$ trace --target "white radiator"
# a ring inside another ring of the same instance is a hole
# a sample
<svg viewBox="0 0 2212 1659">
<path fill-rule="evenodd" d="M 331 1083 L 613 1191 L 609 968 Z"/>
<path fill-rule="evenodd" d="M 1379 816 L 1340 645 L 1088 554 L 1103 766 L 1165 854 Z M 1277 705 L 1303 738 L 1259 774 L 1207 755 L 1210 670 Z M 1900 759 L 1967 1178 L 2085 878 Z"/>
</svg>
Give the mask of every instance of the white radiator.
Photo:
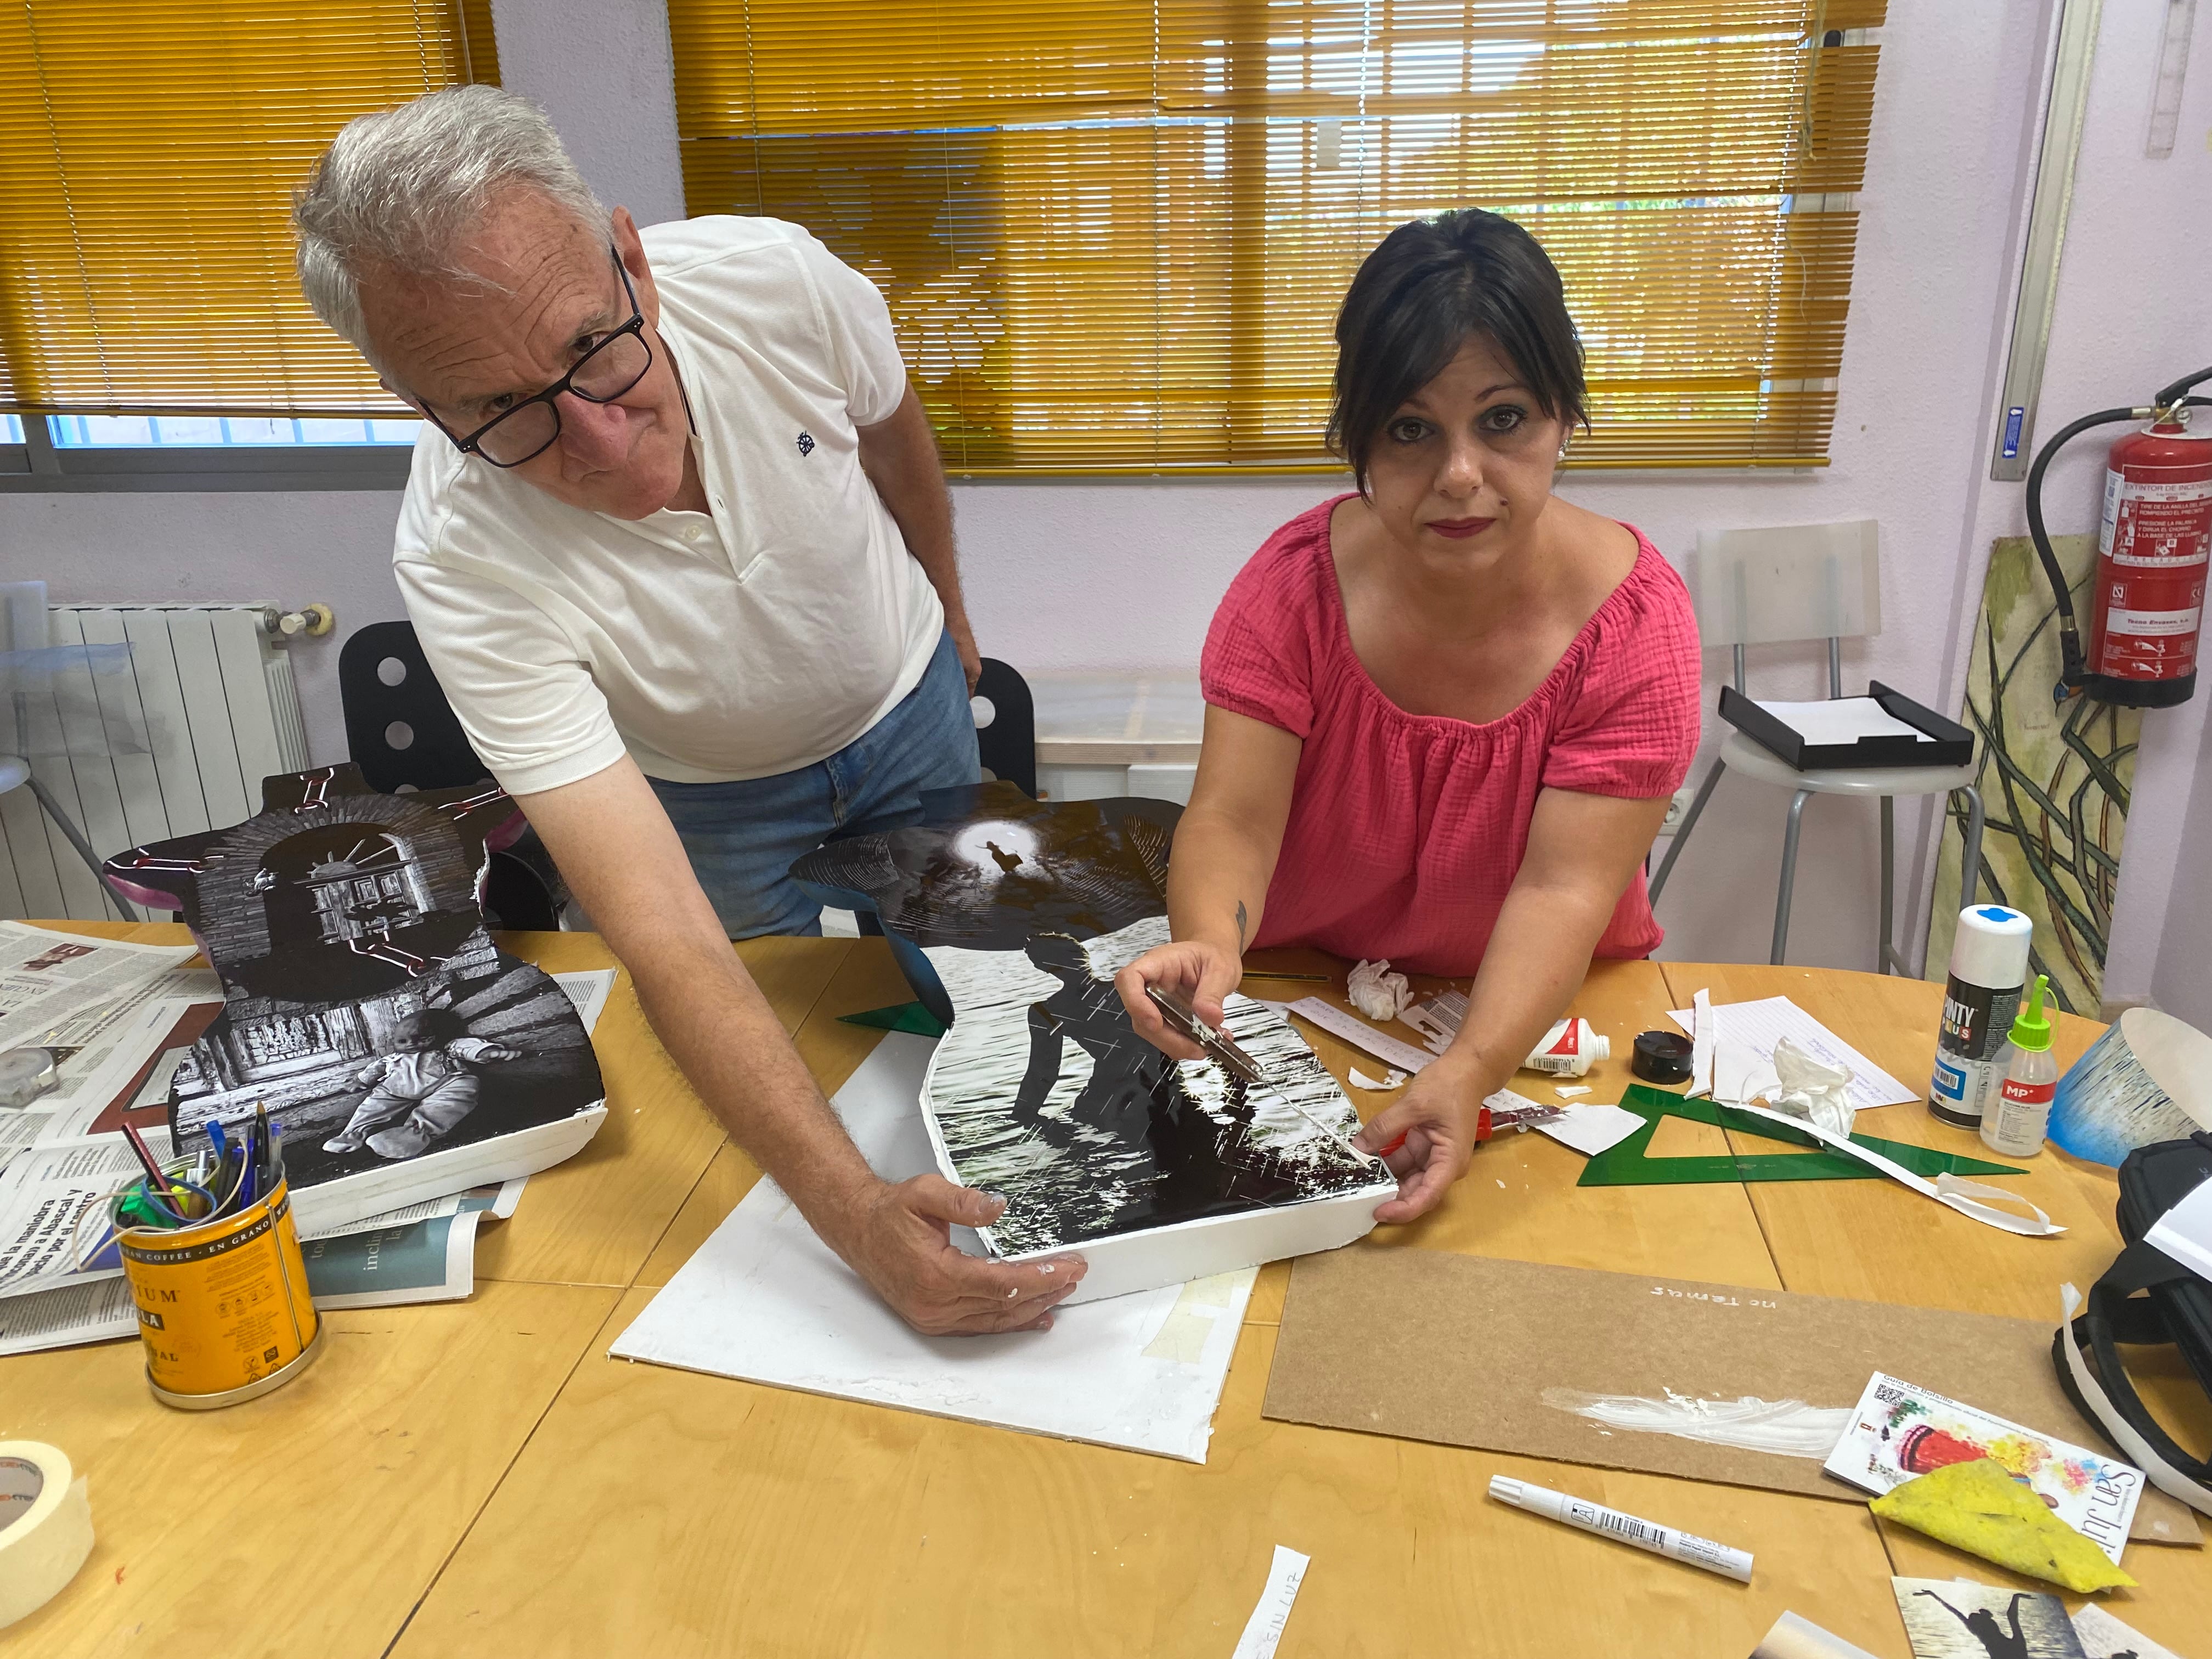
<svg viewBox="0 0 2212 1659">
<path fill-rule="evenodd" d="M 130 644 L 128 672 L 84 672 L 73 706 L 95 698 L 105 734 L 95 732 L 74 756 L 31 756 L 33 771 L 56 795 L 102 858 L 136 845 L 235 823 L 259 811 L 262 779 L 308 764 L 305 732 L 289 653 L 271 641 L 272 610 L 254 605 L 52 606 L 50 644 Z M 0 793 L 0 917 L 120 919 L 122 909 L 98 883 L 27 787 Z M 56 687 L 57 703 L 71 707 L 70 687 Z"/>
</svg>

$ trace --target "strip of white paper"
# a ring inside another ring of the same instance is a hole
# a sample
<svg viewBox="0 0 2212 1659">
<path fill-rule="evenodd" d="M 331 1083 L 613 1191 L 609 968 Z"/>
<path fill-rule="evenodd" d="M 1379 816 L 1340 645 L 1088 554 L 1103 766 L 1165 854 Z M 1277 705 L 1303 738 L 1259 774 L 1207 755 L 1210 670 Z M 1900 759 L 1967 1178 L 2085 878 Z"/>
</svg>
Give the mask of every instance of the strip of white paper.
<svg viewBox="0 0 2212 1659">
<path fill-rule="evenodd" d="M 1753 1052 L 1764 1064 L 1759 1072 L 1734 1082 L 1742 1098 L 1755 1098 L 1779 1083 L 1771 1068 L 1771 1054 L 1780 1037 L 1789 1036 L 1802 1050 L 1826 1063 L 1847 1066 L 1853 1075 L 1846 1093 L 1854 1110 L 1916 1102 L 1923 1097 L 1880 1068 L 1784 995 L 1711 1007 L 1716 1045 L 1734 1043 Z M 1721 1091 L 1722 1077 L 1717 1065 L 1712 1073 L 1693 1079 L 1691 1093 L 1701 1092 L 1701 1082 L 1719 1098 L 1732 1098 Z M 1669 1017 L 1686 1033 L 1698 1037 L 1697 1010 L 1672 1011 Z"/>
<path fill-rule="evenodd" d="M 2073 1330 L 2073 1322 L 2083 1305 L 2081 1293 L 2070 1282 L 2061 1285 L 2062 1317 L 2060 1348 L 2080 1397 L 2114 1444 L 2142 1471 L 2150 1483 L 2203 1515 L 2212 1516 L 2212 1493 L 2168 1463 L 2112 1406 L 2096 1377 L 2087 1369 Z"/>
<path fill-rule="evenodd" d="M 1285 1005 L 1289 1012 L 1395 1067 L 1413 1074 L 1420 1072 L 1437 1056 L 1381 1032 L 1358 1017 L 1310 995 Z"/>
<path fill-rule="evenodd" d="M 616 1356 L 1203 1463 L 1217 1407 L 1256 1269 L 1059 1310 L 1049 1332 L 929 1339 L 913 1331 L 827 1248 L 773 1181 L 763 1179 L 611 1346 Z M 919 1101 L 932 1040 L 896 1032 L 886 1036 L 832 1101 L 860 1152 L 887 1180 L 935 1170 Z M 954 1228 L 953 1243 L 972 1254 L 982 1253 L 973 1232 Z"/>
<path fill-rule="evenodd" d="M 1271 1659 L 1276 1651 L 1310 1558 L 1279 1544 L 1274 1547 L 1267 1581 L 1232 1653 L 1232 1659 Z"/>
<path fill-rule="evenodd" d="M 1729 1103 L 1729 1109 L 1761 1117 L 1812 1137 L 1828 1147 L 1864 1163 L 1915 1191 L 1986 1224 L 2024 1237 L 2054 1237 L 2068 1230 L 2051 1222 L 2046 1213 L 2019 1194 L 1943 1172 L 1932 1183 L 1884 1155 L 1811 1122 L 1752 1103 Z M 1983 1200 L 2003 1200 L 2032 1211 L 2032 1218 L 1999 1208 Z"/>
</svg>

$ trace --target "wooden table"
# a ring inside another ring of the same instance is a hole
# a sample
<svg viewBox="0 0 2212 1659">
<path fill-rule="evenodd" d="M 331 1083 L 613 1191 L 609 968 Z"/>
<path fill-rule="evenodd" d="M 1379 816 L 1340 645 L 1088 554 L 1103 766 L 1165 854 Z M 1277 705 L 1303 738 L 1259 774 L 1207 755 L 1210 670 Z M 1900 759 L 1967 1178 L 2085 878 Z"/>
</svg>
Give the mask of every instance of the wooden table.
<svg viewBox="0 0 2212 1659">
<path fill-rule="evenodd" d="M 481 1236 L 477 1293 L 468 1303 L 330 1315 L 330 1352 L 296 1383 L 245 1408 L 201 1416 L 164 1411 L 147 1395 L 135 1342 L 0 1359 L 0 1434 L 59 1443 L 89 1474 L 99 1542 L 83 1572 L 47 1609 L 0 1635 L 0 1655 L 463 1659 L 469 1656 L 902 1656 L 1229 1655 L 1279 1541 L 1314 1558 L 1281 1650 L 1285 1655 L 1741 1655 L 1788 1607 L 1883 1656 L 1907 1655 L 1887 1576 L 2004 1576 L 1839 1503 L 1275 1423 L 1259 1415 L 1289 1269 L 1262 1270 L 1202 1468 L 607 1358 L 606 1347 L 758 1177 L 698 1104 L 646 1028 L 624 980 L 598 1030 L 611 1116 L 583 1155 L 532 1180 L 517 1216 Z M 1534 1134 L 1492 1143 L 1437 1212 L 1373 1242 L 2054 1319 L 2058 1279 L 2087 1285 L 2117 1253 L 2112 1172 L 2047 1152 L 2018 1186 L 2073 1231 L 2058 1241 L 2024 1241 L 1977 1226 L 1886 1182 L 1579 1189 L 1576 1154 Z M 1905 1081 L 1929 1070 L 1940 991 L 1923 982 L 1820 970 L 1626 963 L 1594 969 L 1577 1006 L 1626 1054 L 1628 1040 L 1708 985 L 1719 1002 L 1785 992 Z M 825 1090 L 835 1091 L 878 1038 L 835 1017 L 907 997 L 881 941 L 759 940 L 739 946 Z M 1756 1550 L 1757 1581 L 1747 1588 L 1532 1519 L 1486 1499 L 1492 1473 L 1515 1473 Z M 2147 1635 L 2198 1655 L 2212 1626 L 2212 1553 L 2138 1545 L 2126 1564 L 2146 1588 L 2112 1605 Z M 513 935 L 507 946 L 554 969 L 605 963 L 589 935 Z M 1965 1150 L 1970 1140 L 1905 1106 L 1863 1117 L 1870 1132 Z M 1723 1130 L 1669 1121 L 1654 1153 L 1721 1150 Z M 2162 1397 L 2185 1438 L 2212 1443 L 2212 1418 L 2175 1387 Z M 2058 1054 L 2070 1061 L 2098 1028 L 2062 1016 Z M 1319 988 L 1254 976 L 1246 989 L 1280 999 Z M 170 941 L 181 929 L 112 926 L 79 930 Z M 1601 1100 L 1628 1079 L 1620 1059 L 1591 1074 Z M 1322 1055 L 1340 1077 L 1355 1054 L 1323 1036 Z"/>
</svg>

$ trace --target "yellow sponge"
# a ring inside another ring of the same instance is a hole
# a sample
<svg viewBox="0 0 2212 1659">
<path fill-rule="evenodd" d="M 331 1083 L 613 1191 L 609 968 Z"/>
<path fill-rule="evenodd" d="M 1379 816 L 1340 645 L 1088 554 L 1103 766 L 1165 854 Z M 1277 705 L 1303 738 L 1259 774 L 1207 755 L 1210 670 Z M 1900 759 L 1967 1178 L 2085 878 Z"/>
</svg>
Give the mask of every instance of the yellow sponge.
<svg viewBox="0 0 2212 1659">
<path fill-rule="evenodd" d="M 2097 1545 L 2052 1514 L 2039 1497 L 1993 1460 L 1983 1459 L 1947 1466 L 1905 1482 L 1870 1503 L 1872 1511 L 2008 1569 L 2081 1593 L 2136 1586 L 2136 1581 L 2114 1565 Z"/>
</svg>

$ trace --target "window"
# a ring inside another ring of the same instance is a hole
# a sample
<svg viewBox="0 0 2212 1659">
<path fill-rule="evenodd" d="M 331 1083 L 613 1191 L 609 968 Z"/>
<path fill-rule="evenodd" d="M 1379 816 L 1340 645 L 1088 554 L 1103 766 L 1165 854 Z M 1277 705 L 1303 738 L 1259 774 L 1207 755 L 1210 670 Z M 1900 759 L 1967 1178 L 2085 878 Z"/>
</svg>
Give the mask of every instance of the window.
<svg viewBox="0 0 2212 1659">
<path fill-rule="evenodd" d="M 1358 262 L 1393 224 L 1454 205 L 1489 207 L 1526 225 L 1559 265 L 1589 354 L 1595 429 L 1577 459 L 1608 465 L 1816 465 L 1826 458 L 1878 50 L 1853 33 L 1881 24 L 1884 0 L 668 0 L 689 210 L 769 215 L 801 222 L 884 289 L 911 371 L 956 471 L 974 472 L 1322 465 L 1334 310 Z"/>
<path fill-rule="evenodd" d="M 337 128 L 354 116 L 463 79 L 497 80 L 488 0 L 345 0 L 305 7 L 292 0 L 21 0 L 0 10 L 0 408 L 52 416 L 34 456 L 119 446 L 185 449 L 307 447 L 366 446 L 406 444 L 415 427 L 352 349 L 312 315 L 297 289 L 288 220 L 291 192 Z"/>
</svg>

